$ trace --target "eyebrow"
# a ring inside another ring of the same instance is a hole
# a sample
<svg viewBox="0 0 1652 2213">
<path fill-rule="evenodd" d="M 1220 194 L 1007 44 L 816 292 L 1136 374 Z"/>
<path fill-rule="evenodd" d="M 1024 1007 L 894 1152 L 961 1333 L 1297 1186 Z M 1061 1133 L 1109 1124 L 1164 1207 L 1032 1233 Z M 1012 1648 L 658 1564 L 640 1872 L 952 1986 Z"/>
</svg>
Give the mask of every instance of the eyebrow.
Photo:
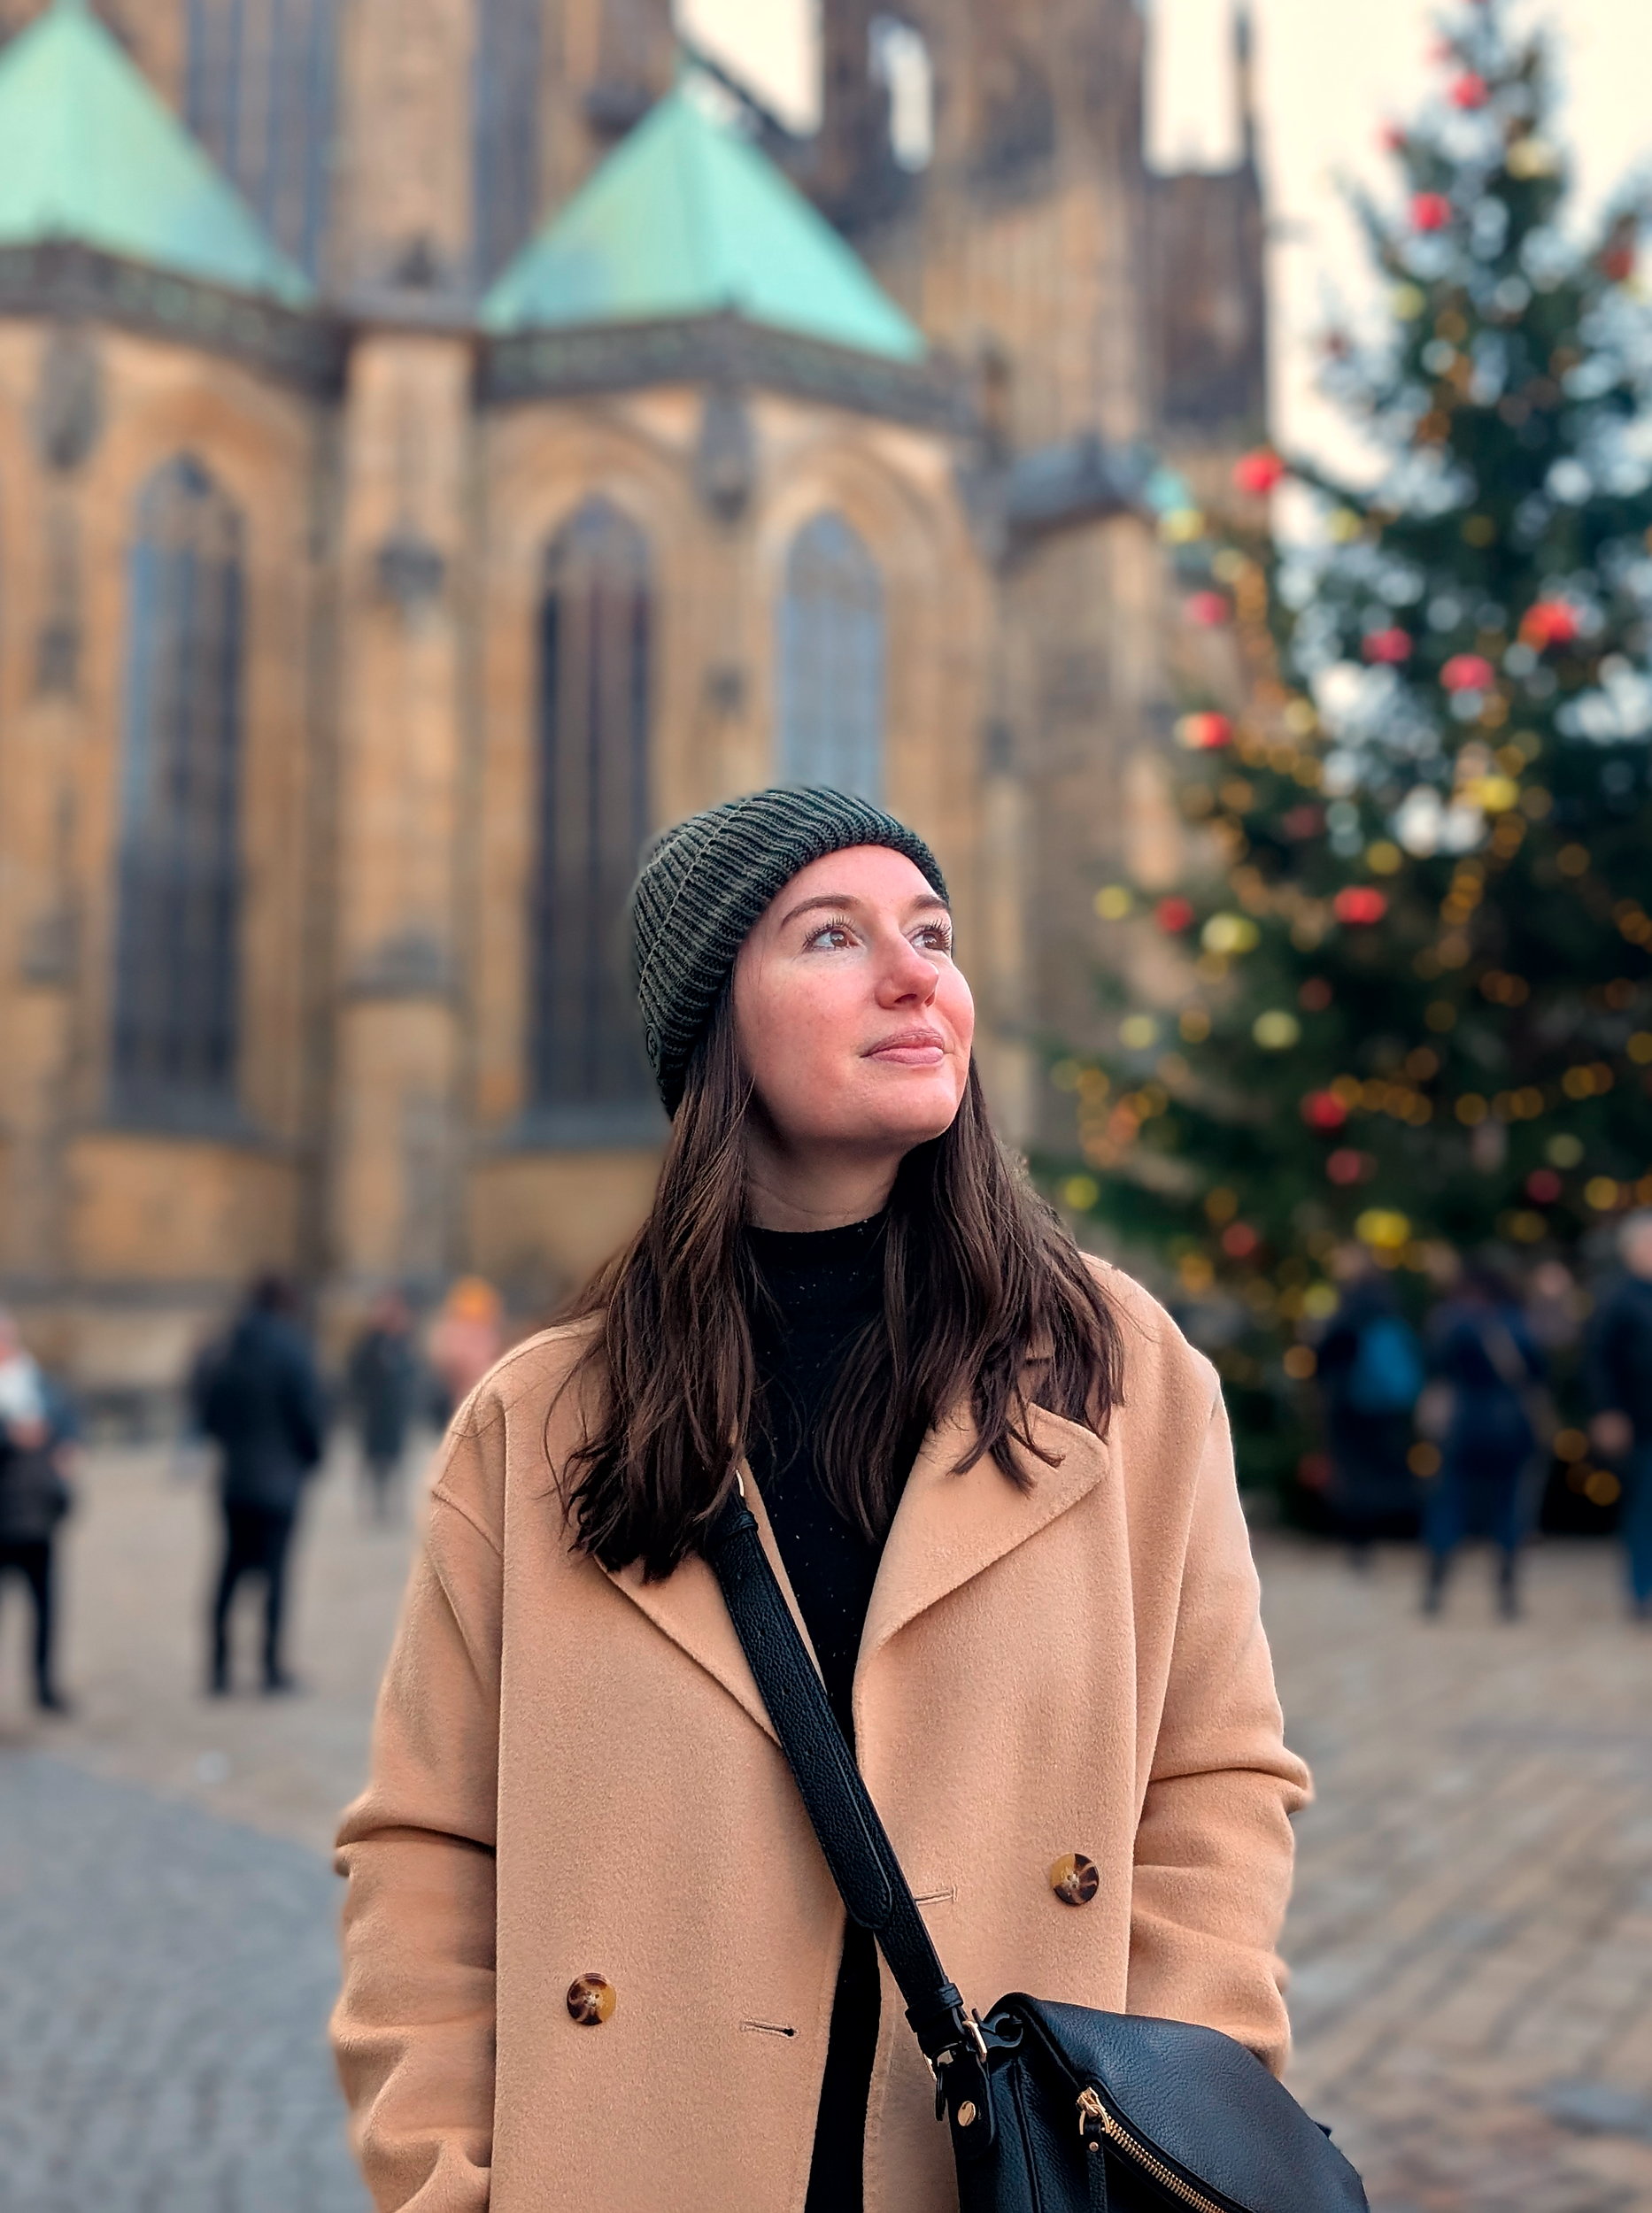
<svg viewBox="0 0 1652 2213">
<path fill-rule="evenodd" d="M 853 895 L 822 893 L 801 901 L 783 916 L 779 927 L 784 928 L 800 916 L 819 909 L 861 909 L 867 902 Z M 909 902 L 907 912 L 909 915 L 930 910 L 938 910 L 951 915 L 949 903 L 930 889 Z"/>
</svg>

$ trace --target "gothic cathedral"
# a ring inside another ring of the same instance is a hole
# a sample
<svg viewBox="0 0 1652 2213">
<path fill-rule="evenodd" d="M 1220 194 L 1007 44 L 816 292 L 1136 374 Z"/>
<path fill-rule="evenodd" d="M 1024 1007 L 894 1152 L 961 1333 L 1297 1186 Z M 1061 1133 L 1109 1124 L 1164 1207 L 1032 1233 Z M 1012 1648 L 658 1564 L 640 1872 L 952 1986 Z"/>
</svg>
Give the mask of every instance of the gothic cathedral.
<svg viewBox="0 0 1652 2213">
<path fill-rule="evenodd" d="M 1252 133 L 1231 171 L 1163 176 L 1142 151 L 1143 18 L 1132 0 L 822 0 L 822 115 L 804 135 L 674 30 L 666 0 L 12 0 L 0 73 L 0 1293 L 66 1369 L 113 1403 L 163 1388 L 249 1271 L 293 1270 L 341 1324 L 388 1282 L 424 1292 L 473 1268 L 531 1313 L 606 1252 L 643 1206 L 662 1135 L 629 1013 L 622 911 L 639 849 L 655 826 L 768 781 L 828 782 L 878 797 L 930 837 L 958 893 L 962 952 L 980 999 L 983 1071 L 1009 1128 L 1037 1133 L 1044 1047 L 1090 1021 L 1093 890 L 1152 799 L 1170 711 L 1163 577 L 1148 487 L 1169 467 L 1196 486 L 1261 430 L 1265 381 L 1262 212 Z"/>
</svg>

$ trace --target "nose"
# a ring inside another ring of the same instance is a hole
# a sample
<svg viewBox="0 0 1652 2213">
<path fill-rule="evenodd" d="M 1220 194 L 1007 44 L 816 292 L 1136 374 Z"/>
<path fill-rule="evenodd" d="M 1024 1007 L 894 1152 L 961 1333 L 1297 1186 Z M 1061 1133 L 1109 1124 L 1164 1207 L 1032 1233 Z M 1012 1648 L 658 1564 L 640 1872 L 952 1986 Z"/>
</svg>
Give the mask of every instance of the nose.
<svg viewBox="0 0 1652 2213">
<path fill-rule="evenodd" d="M 888 957 L 879 971 L 878 999 L 880 1005 L 892 1008 L 907 1005 L 926 1006 L 933 1000 L 938 987 L 938 969 L 899 930 L 893 932 Z"/>
</svg>

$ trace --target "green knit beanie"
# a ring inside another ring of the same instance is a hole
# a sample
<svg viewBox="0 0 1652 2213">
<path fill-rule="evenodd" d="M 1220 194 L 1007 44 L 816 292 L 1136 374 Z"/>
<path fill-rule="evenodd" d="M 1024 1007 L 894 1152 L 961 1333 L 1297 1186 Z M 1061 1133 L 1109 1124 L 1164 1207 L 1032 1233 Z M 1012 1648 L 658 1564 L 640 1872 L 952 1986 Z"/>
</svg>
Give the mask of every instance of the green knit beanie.
<svg viewBox="0 0 1652 2213">
<path fill-rule="evenodd" d="M 948 895 L 940 868 L 922 838 L 868 801 L 822 788 L 775 788 L 726 801 L 686 819 L 660 835 L 646 853 L 632 896 L 635 961 L 646 1049 L 667 1112 L 675 1114 L 690 1056 L 751 929 L 776 894 L 803 867 L 829 853 L 860 845 L 884 845 L 908 857 L 943 899 Z"/>
</svg>

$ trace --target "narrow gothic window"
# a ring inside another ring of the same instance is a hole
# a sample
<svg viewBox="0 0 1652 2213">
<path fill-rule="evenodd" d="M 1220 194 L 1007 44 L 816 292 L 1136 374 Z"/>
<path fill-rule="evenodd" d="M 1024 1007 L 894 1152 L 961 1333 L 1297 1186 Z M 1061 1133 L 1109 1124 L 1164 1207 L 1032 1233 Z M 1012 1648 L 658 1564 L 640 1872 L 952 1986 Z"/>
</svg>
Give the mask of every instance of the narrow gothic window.
<svg viewBox="0 0 1652 2213">
<path fill-rule="evenodd" d="M 779 773 L 789 783 L 830 786 L 881 803 L 884 785 L 885 630 L 883 587 L 876 566 L 853 529 L 837 513 L 825 511 L 799 529 L 789 551 L 779 613 Z"/>
<path fill-rule="evenodd" d="M 638 528 L 606 502 L 595 497 L 583 505 L 546 551 L 539 615 L 537 856 L 531 892 L 531 1088 L 534 1106 L 562 1116 L 573 1135 L 581 1115 L 647 1102 L 650 1095 L 629 972 L 626 929 L 629 895 L 649 823 L 647 771 L 652 596 L 648 547 Z"/>
<path fill-rule="evenodd" d="M 337 58 L 338 0 L 187 0 L 188 42 L 185 104 L 187 121 L 286 252 L 313 274 L 320 264 L 328 219 Z"/>
<path fill-rule="evenodd" d="M 869 26 L 868 55 L 872 76 L 885 88 L 889 103 L 889 149 L 900 169 L 916 173 L 929 166 L 933 156 L 934 126 L 934 87 L 933 66 L 927 42 L 915 27 L 891 16 L 876 16 Z"/>
<path fill-rule="evenodd" d="M 541 9 L 537 0 L 478 0 L 472 76 L 472 117 L 474 245 L 478 281 L 485 282 L 499 271 L 531 234 L 539 214 L 539 115 L 541 52 Z"/>
<path fill-rule="evenodd" d="M 235 1079 L 243 597 L 241 514 L 198 462 L 184 454 L 158 468 L 140 492 L 127 567 L 128 617 L 120 793 L 112 1056 L 116 1107 L 140 1119 L 177 1120 L 233 1107 Z"/>
</svg>

